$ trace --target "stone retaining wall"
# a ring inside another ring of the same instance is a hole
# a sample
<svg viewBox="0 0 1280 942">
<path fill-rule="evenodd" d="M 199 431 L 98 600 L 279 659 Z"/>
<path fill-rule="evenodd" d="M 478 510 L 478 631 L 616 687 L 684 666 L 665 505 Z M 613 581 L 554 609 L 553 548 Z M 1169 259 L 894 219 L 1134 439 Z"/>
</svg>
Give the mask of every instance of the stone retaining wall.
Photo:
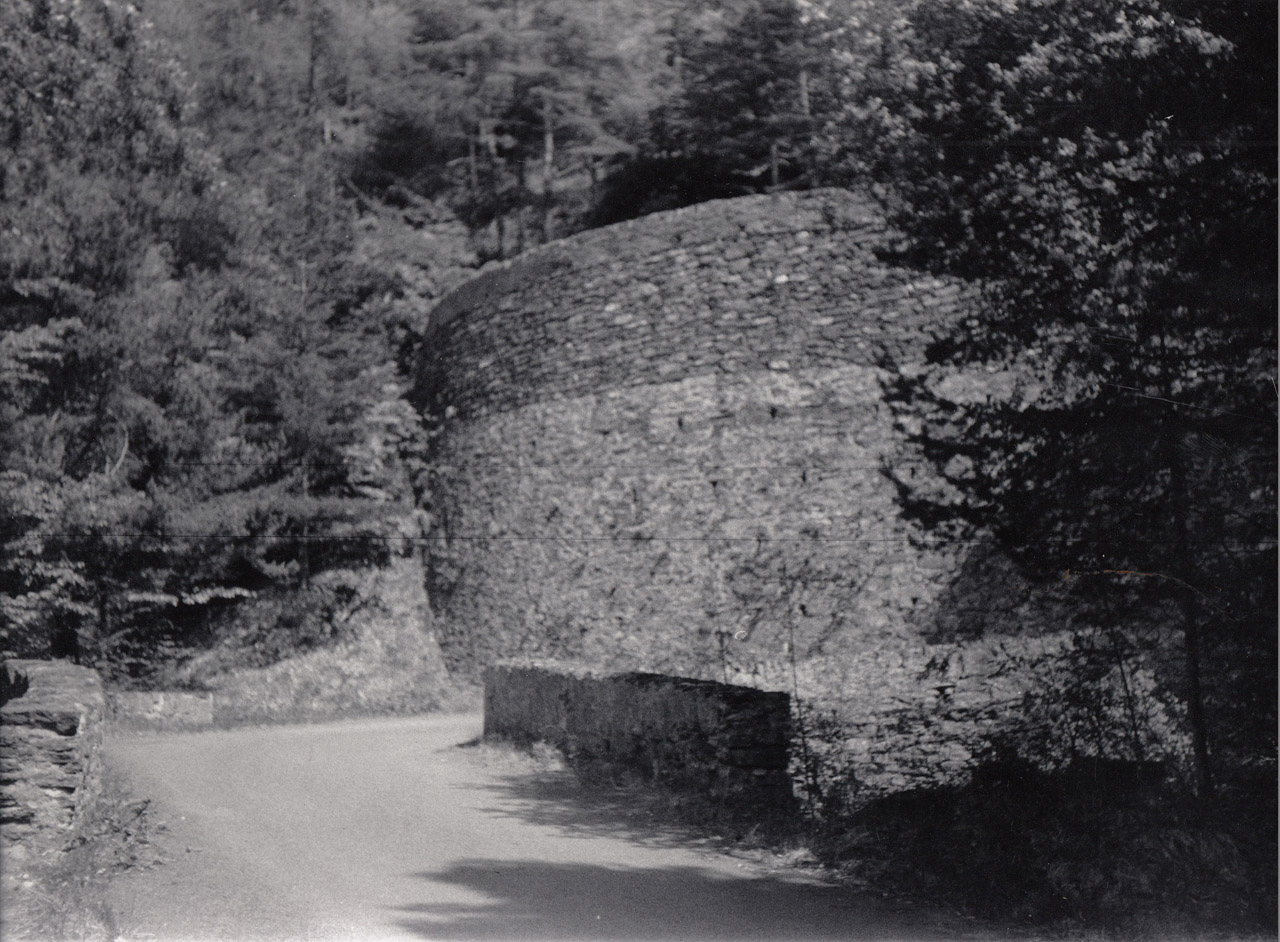
<svg viewBox="0 0 1280 942">
<path fill-rule="evenodd" d="M 465 676 L 496 657 L 568 658 L 607 666 L 722 679 L 726 668 L 782 657 L 789 644 L 799 659 L 841 659 L 846 652 L 934 631 L 942 619 L 1028 624 L 1023 599 L 983 592 L 980 599 L 934 604 L 959 571 L 962 552 L 932 543 L 900 517 L 889 469 L 910 475 L 883 388 L 896 373 L 922 361 L 925 344 L 964 309 L 964 286 L 886 264 L 877 256 L 886 228 L 872 208 L 848 191 L 825 190 L 716 201 L 580 234 L 486 270 L 442 300 L 432 314 L 419 393 L 432 415 L 445 417 L 432 462 L 427 586 L 450 667 Z"/>
<path fill-rule="evenodd" d="M 431 331 L 423 365 L 439 408 L 453 407 L 463 417 L 506 411 L 536 401 L 577 396 L 603 389 L 671 382 L 696 376 L 861 365 L 913 358 L 965 293 L 964 285 L 881 263 L 875 255 L 887 232 L 882 217 L 868 201 L 842 189 L 714 201 L 578 234 L 489 267 L 442 299 L 431 313 Z"/>
<path fill-rule="evenodd" d="M 112 720 L 119 727 L 129 729 L 172 730 L 202 729 L 213 725 L 216 708 L 213 692 L 193 693 L 182 691 L 114 691 L 109 694 L 109 713 Z"/>
<path fill-rule="evenodd" d="M 101 786 L 100 755 L 105 708 L 103 686 L 95 671 L 63 661 L 12 660 L 0 666 L 6 700 L 0 708 L 0 841 L 5 859 L 16 860 L 67 846 L 91 814 Z"/>
<path fill-rule="evenodd" d="M 792 801 L 788 770 L 791 724 L 789 695 L 714 682 L 645 673 L 610 674 L 563 663 L 505 661 L 485 670 L 485 736 L 526 744 L 542 740 L 562 750 L 576 768 L 598 764 L 629 771 L 668 785 L 755 807 L 786 811 Z"/>
</svg>

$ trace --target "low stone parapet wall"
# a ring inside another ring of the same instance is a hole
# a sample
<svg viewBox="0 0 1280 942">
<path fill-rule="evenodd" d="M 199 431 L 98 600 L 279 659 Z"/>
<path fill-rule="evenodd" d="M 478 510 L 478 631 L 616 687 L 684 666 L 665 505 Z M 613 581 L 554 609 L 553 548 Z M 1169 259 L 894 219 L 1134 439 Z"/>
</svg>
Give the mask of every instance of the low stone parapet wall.
<svg viewBox="0 0 1280 942">
<path fill-rule="evenodd" d="M 103 686 L 97 672 L 62 661 L 12 660 L 0 665 L 0 684 L 4 701 L 0 708 L 0 840 L 4 857 L 11 861 L 69 845 L 90 816 L 101 785 L 100 755 L 105 709 Z"/>
<path fill-rule="evenodd" d="M 789 809 L 793 800 L 788 768 L 791 731 L 790 699 L 787 694 L 700 680 L 648 673 L 606 673 L 559 661 L 502 661 L 485 670 L 484 736 L 526 744 L 542 740 L 560 749 L 577 769 L 597 764 L 628 771 L 675 788 L 697 791 L 716 799 L 778 811 Z"/>
<path fill-rule="evenodd" d="M 174 730 L 202 729 L 213 726 L 216 706 L 213 692 L 195 693 L 180 691 L 112 691 L 108 697 L 110 719 L 118 726 L 125 729 Z"/>
</svg>

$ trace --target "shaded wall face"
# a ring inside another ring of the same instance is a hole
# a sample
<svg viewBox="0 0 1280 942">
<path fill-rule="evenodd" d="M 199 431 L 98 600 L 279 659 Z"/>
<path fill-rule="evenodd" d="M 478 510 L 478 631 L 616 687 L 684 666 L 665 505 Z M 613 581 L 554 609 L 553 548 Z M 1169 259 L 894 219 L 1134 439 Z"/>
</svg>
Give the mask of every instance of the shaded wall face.
<svg viewBox="0 0 1280 942">
<path fill-rule="evenodd" d="M 793 640 L 800 659 L 837 655 L 848 645 L 886 640 L 912 622 L 953 565 L 948 555 L 912 546 L 879 467 L 891 446 L 892 429 L 874 368 L 852 366 L 842 369 L 699 377 L 530 405 L 459 426 L 447 436 L 451 468 L 440 475 L 439 541 L 433 548 L 430 594 L 447 609 L 445 647 L 457 661 L 479 663 L 514 652 L 587 657 L 592 663 L 712 676 L 759 669 L 778 676 Z"/>
<path fill-rule="evenodd" d="M 706 681 L 635 672 L 611 673 L 542 660 L 501 662 L 484 670 L 485 736 L 527 744 L 543 740 L 562 750 L 577 770 L 626 771 L 735 806 L 736 810 L 787 812 L 793 809 L 788 752 L 792 726 L 789 695 Z"/>
<path fill-rule="evenodd" d="M 433 605 L 444 612 L 442 641 L 454 668 L 470 671 L 509 653 L 583 657 L 604 665 L 783 683 L 793 653 L 809 673 L 840 672 L 840 653 L 911 632 L 957 563 L 952 553 L 924 548 L 898 515 L 884 467 L 896 460 L 895 430 L 881 391 L 888 369 L 921 359 L 924 345 L 959 308 L 961 287 L 884 266 L 872 254 L 883 233 L 875 216 L 848 194 L 818 191 L 705 204 L 574 237 L 482 275 L 441 304 L 423 375 L 436 415 L 449 415 L 437 451 L 428 586 Z"/>
</svg>

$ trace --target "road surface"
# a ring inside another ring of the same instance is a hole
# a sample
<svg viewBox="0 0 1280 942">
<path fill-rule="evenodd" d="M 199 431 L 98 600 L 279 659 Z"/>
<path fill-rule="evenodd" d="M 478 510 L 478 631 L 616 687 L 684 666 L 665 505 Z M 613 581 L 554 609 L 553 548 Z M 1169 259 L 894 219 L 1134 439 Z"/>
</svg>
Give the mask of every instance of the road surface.
<svg viewBox="0 0 1280 942">
<path fill-rule="evenodd" d="M 459 746 L 481 731 L 477 716 L 432 716 L 175 734 L 115 734 L 107 742 L 106 761 L 152 801 L 155 816 L 166 823 L 161 849 L 167 863 L 118 876 L 108 892 L 123 941 L 160 940 L 522 940 L 955 939 L 958 927 L 925 918 L 909 919 L 799 872 L 778 873 L 667 828 L 638 826 L 601 803 L 575 799 L 575 788 L 550 786 L 518 762 L 494 760 L 493 753 Z"/>
</svg>

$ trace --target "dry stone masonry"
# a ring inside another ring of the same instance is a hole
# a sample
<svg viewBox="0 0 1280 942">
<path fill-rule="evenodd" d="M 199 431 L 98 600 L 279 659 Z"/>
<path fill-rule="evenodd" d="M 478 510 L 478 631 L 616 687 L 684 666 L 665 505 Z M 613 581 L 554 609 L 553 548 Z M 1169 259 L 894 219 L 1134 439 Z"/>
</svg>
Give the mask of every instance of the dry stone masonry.
<svg viewBox="0 0 1280 942">
<path fill-rule="evenodd" d="M 62 848 L 72 840 L 90 815 L 100 787 L 100 753 L 105 705 L 102 683 L 95 671 L 62 661 L 12 660 L 0 667 L 0 686 L 4 703 L 0 708 L 0 831 L 5 859 L 12 861 Z"/>
<path fill-rule="evenodd" d="M 485 669 L 485 736 L 525 744 L 546 742 L 562 750 L 576 768 L 603 766 L 633 772 L 647 779 L 758 810 L 788 811 L 792 800 L 788 771 L 791 722 L 789 695 L 707 681 L 636 672 L 612 674 L 570 664 L 541 661 L 504 661 Z"/>
<path fill-rule="evenodd" d="M 428 587 L 432 603 L 444 611 L 445 651 L 457 668 L 512 654 L 582 657 L 592 663 L 722 677 L 724 668 L 782 665 L 787 638 L 780 606 L 790 609 L 801 660 L 900 635 L 903 622 L 925 623 L 953 556 L 912 544 L 919 537 L 900 521 L 884 466 L 895 459 L 896 435 L 881 393 L 888 367 L 919 359 L 927 339 L 957 306 L 962 286 L 884 266 L 873 253 L 885 233 L 876 213 L 846 191 L 820 191 L 714 202 L 582 234 L 485 271 L 437 307 L 422 372 L 434 414 L 447 417 L 437 456 Z"/>
<path fill-rule="evenodd" d="M 712 202 L 580 234 L 491 267 L 447 297 L 433 311 L 432 375 L 442 402 L 468 417 L 507 411 L 532 402 L 590 396 L 605 390 L 669 383 L 692 378 L 770 372 L 789 374 L 876 364 L 918 356 L 934 312 L 955 307 L 963 286 L 880 264 L 873 255 L 886 230 L 874 209 L 847 191 L 829 190 Z"/>
</svg>

